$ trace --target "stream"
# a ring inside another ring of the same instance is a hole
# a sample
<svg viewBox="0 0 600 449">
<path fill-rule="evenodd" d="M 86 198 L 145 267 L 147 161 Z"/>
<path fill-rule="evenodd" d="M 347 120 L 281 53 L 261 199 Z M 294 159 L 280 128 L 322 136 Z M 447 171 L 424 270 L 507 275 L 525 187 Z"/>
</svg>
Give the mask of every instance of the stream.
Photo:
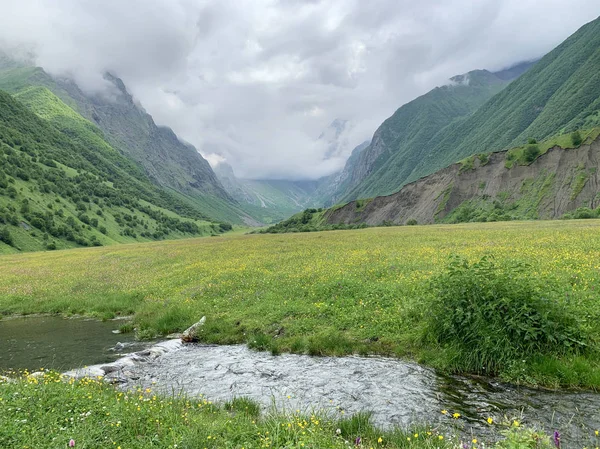
<svg viewBox="0 0 600 449">
<path fill-rule="evenodd" d="M 203 394 L 210 400 L 223 401 L 236 397 L 249 397 L 259 402 L 266 408 L 275 408 L 280 411 L 305 412 L 316 410 L 348 415 L 361 411 L 371 411 L 374 424 L 384 427 L 398 426 L 405 427 L 417 422 L 448 427 L 464 426 L 460 431 L 480 437 L 492 435 L 486 418 L 491 417 L 496 422 L 515 419 L 550 432 L 556 429 L 562 433 L 564 442 L 578 442 L 582 447 L 593 442 L 593 430 L 600 428 L 600 394 L 587 392 L 551 391 L 524 388 L 489 380 L 439 375 L 434 370 L 412 363 L 390 358 L 376 357 L 316 357 L 288 354 L 274 356 L 268 353 L 249 350 L 246 346 L 222 346 L 188 345 L 177 351 L 168 353 L 155 361 L 133 368 L 134 377 L 124 387 L 141 386 L 171 394 L 181 392 L 193 396 Z M 455 422 L 450 415 L 456 412 L 462 416 Z M 449 411 L 447 415 L 441 414 L 442 409 Z"/>
<path fill-rule="evenodd" d="M 0 373 L 11 370 L 25 370 L 34 371 L 42 368 L 63 371 L 73 367 L 110 362 L 118 358 L 123 354 L 139 350 L 149 344 L 136 342 L 133 333 L 125 334 L 114 334 L 113 330 L 117 330 L 123 321 L 103 321 L 75 318 L 67 319 L 54 316 L 34 316 L 30 317 L 0 320 Z"/>
<path fill-rule="evenodd" d="M 149 359 L 128 367 L 119 387 L 125 389 L 139 386 L 168 394 L 183 393 L 191 397 L 202 395 L 213 401 L 224 401 L 236 397 L 249 397 L 259 402 L 267 409 L 295 412 L 323 411 L 335 415 L 350 415 L 359 411 L 372 411 L 373 422 L 381 427 L 403 426 L 424 422 L 484 438 L 493 434 L 485 419 L 492 417 L 495 422 L 517 419 L 525 424 L 543 429 L 547 432 L 559 430 L 568 446 L 599 446 L 593 435 L 594 430 L 600 429 L 600 393 L 538 390 L 506 384 L 493 380 L 441 375 L 426 367 L 396 359 L 380 357 L 316 357 L 288 354 L 274 356 L 268 353 L 249 350 L 246 346 L 170 345 L 174 348 L 155 359 Z M 36 370 L 40 368 L 63 370 L 113 361 L 123 354 L 143 350 L 149 345 L 133 342 L 134 334 L 114 334 L 120 323 L 50 317 L 0 320 L 0 372 L 15 369 Z M 462 416 L 454 421 L 450 415 L 456 412 Z"/>
</svg>

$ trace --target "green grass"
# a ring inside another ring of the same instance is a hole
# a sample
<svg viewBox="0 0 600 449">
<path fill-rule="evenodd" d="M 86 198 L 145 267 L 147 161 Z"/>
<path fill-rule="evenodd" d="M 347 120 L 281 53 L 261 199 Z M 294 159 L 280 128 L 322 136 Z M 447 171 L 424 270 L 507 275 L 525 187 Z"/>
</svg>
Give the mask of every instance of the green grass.
<svg viewBox="0 0 600 449">
<path fill-rule="evenodd" d="M 238 398 L 224 404 L 214 404 L 202 397 L 196 398 L 156 396 L 150 389 L 124 392 L 119 391 L 98 379 L 62 380 L 58 373 L 47 373 L 41 377 L 24 375 L 14 382 L 0 382 L 0 446 L 4 448 L 20 448 L 49 449 L 68 447 L 71 439 L 79 449 L 104 448 L 126 449 L 159 448 L 219 448 L 251 449 L 260 448 L 345 448 L 358 446 L 365 448 L 405 448 L 426 449 L 459 447 L 458 427 L 461 422 L 448 416 L 449 427 L 444 430 L 423 425 L 407 429 L 378 429 L 371 422 L 369 413 L 359 413 L 351 417 L 313 412 L 282 410 L 260 414 L 258 405 L 251 400 Z M 493 428 L 503 435 L 497 444 L 488 442 L 487 447 L 508 448 L 534 447 L 543 449 L 551 447 L 548 436 L 521 426 L 494 423 Z M 472 436 L 467 438 L 469 448 L 485 442 Z M 432 414 L 439 414 L 440 410 L 432 410 Z M 357 437 L 361 443 L 355 445 Z"/>
<path fill-rule="evenodd" d="M 135 244 L 47 253 L 14 254 L 0 257 L 0 315 L 40 313 L 82 314 L 103 317 L 134 314 L 134 324 L 143 336 L 181 331 L 205 315 L 208 320 L 201 333 L 201 340 L 210 343 L 242 343 L 258 340 L 257 347 L 276 353 L 288 351 L 317 354 L 377 353 L 411 358 L 448 371 L 461 372 L 466 368 L 450 347 L 425 339 L 434 291 L 430 281 L 445 271 L 450 255 L 457 254 L 473 262 L 490 253 L 501 266 L 517 261 L 531 265 L 530 274 L 541 285 L 553 285 L 550 298 L 579 320 L 590 349 L 579 355 L 531 354 L 563 368 L 539 372 L 531 358 L 526 375 L 519 377 L 508 367 L 499 374 L 514 381 L 552 385 L 599 387 L 600 360 L 596 351 L 600 337 L 600 302 L 596 293 L 600 285 L 600 266 L 597 261 L 600 248 L 600 220 L 571 221 L 551 221 L 419 226 L 277 235 L 253 235 Z M 579 375 L 568 377 L 560 372 L 577 364 Z"/>
</svg>

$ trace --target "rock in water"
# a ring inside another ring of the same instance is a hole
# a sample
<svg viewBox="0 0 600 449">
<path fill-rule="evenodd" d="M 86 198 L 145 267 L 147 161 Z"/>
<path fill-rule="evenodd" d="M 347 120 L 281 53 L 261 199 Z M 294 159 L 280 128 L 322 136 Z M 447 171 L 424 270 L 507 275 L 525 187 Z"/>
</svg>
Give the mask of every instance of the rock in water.
<svg viewBox="0 0 600 449">
<path fill-rule="evenodd" d="M 199 341 L 199 336 L 198 334 L 201 327 L 205 324 L 206 318 L 204 315 L 198 322 L 194 324 L 182 333 L 181 340 L 187 343 L 195 342 Z"/>
</svg>

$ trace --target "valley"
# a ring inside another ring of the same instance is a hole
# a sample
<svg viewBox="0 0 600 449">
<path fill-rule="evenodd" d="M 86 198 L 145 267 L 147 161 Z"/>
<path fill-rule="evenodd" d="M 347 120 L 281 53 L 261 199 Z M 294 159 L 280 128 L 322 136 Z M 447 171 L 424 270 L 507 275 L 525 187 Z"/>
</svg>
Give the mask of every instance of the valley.
<svg viewBox="0 0 600 449">
<path fill-rule="evenodd" d="M 105 2 L 47 8 L 44 4 L 11 6 L 0 13 L 0 340 L 0 447 L 13 448 L 292 448 L 537 449 L 597 447 L 600 441 L 600 112 L 600 21 L 596 5 L 513 5 L 509 2 L 455 7 L 460 1 L 428 7 L 334 2 L 275 2 L 270 5 L 156 1 L 118 9 Z M 548 28 L 532 31 L 533 17 Z"/>
</svg>

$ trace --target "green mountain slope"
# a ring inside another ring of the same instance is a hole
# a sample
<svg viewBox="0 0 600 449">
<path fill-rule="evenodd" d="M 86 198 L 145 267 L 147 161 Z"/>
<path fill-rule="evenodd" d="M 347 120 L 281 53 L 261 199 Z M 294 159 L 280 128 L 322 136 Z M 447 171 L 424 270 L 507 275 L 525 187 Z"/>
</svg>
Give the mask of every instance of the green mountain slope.
<svg viewBox="0 0 600 449">
<path fill-rule="evenodd" d="M 543 139 L 561 132 L 566 133 L 578 128 L 589 128 L 600 124 L 600 18 L 585 25 L 559 46 L 544 57 L 527 72 L 491 99 L 466 120 L 449 127 L 436 137 L 437 142 L 428 149 L 422 160 L 408 175 L 397 177 L 398 187 L 475 153 L 501 150 L 525 143 L 528 138 Z"/>
<path fill-rule="evenodd" d="M 477 70 L 451 78 L 450 84 L 436 88 L 399 108 L 392 116 L 383 123 L 375 133 L 372 142 L 361 154 L 345 184 L 332 194 L 335 199 L 345 201 L 357 198 L 388 194 L 398 189 L 398 181 L 406 178 L 422 160 L 423 156 L 436 141 L 440 132 L 451 124 L 468 116 L 495 94 L 504 89 L 511 80 L 528 68 L 530 64 L 522 64 L 510 72 L 502 72 L 497 75 L 485 70 Z"/>
<path fill-rule="evenodd" d="M 152 183 L 140 167 L 120 154 L 104 141 L 100 130 L 80 116 L 44 87 L 33 87 L 18 93 L 22 103 L 6 92 L 0 91 L 0 252 L 62 248 L 207 235 L 223 232 L 228 226 L 210 222 L 200 210 Z M 34 114 L 24 103 L 40 114 Z"/>
<path fill-rule="evenodd" d="M 234 200 L 223 188 L 207 161 L 198 153 L 194 147 L 179 140 L 169 128 L 157 126 L 150 115 L 133 99 L 120 79 L 106 74 L 106 81 L 112 85 L 110 92 L 101 94 L 86 94 L 70 79 L 54 79 L 39 67 L 19 67 L 5 58 L 4 65 L 0 60 L 0 88 L 21 96 L 28 106 L 36 106 L 34 112 L 53 121 L 57 125 L 71 125 L 69 113 L 65 111 L 55 111 L 53 117 L 47 117 L 41 105 L 28 100 L 27 93 L 35 87 L 45 87 L 62 100 L 74 113 L 83 117 L 101 131 L 100 136 L 115 149 L 138 164 L 153 182 L 169 190 L 182 201 L 202 210 L 208 217 L 233 223 L 259 224 L 251 215 L 256 212 L 252 206 L 245 208 Z"/>
</svg>

